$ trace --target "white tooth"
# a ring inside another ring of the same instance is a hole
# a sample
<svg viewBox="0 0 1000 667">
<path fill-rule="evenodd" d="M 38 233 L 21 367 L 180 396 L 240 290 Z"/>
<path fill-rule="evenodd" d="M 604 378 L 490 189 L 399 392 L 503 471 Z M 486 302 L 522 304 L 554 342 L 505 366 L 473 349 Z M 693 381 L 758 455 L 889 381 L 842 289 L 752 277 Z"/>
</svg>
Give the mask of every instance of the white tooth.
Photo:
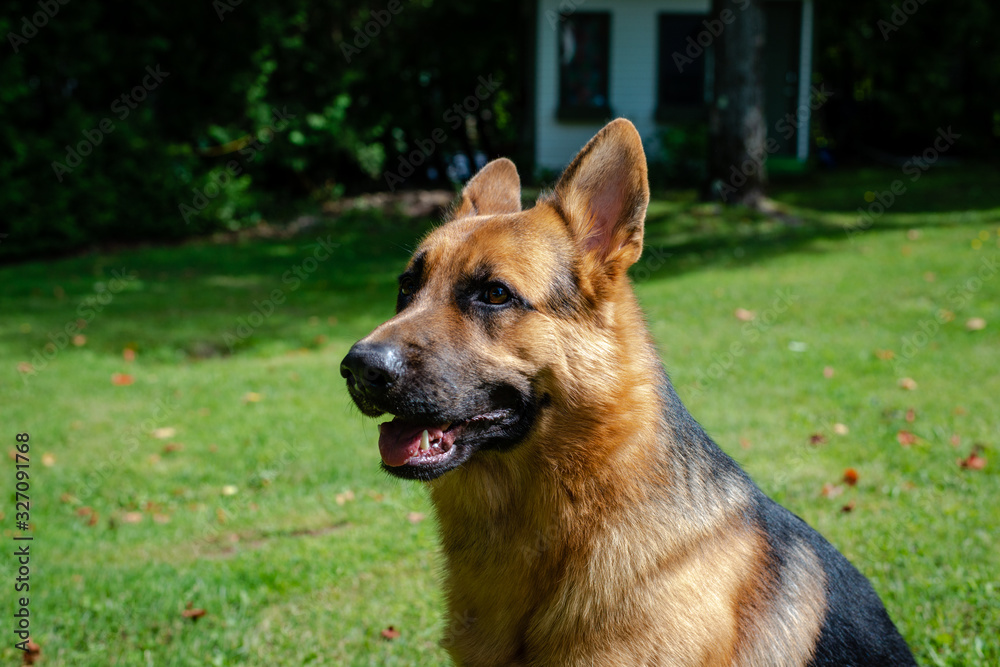
<svg viewBox="0 0 1000 667">
<path fill-rule="evenodd" d="M 429 435 L 428 430 L 424 429 L 421 436 L 420 447 L 420 451 L 425 451 L 430 448 Z"/>
</svg>

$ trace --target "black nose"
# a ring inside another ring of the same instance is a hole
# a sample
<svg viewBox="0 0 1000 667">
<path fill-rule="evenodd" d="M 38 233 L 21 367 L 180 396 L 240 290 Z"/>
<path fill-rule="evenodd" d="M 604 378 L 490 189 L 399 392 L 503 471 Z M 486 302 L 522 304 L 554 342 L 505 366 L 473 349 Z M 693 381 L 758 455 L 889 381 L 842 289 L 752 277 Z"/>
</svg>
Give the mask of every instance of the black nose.
<svg viewBox="0 0 1000 667">
<path fill-rule="evenodd" d="M 382 397 L 399 381 L 403 373 L 403 364 L 401 354 L 396 346 L 383 343 L 365 343 L 359 342 L 353 346 L 341 363 L 341 374 L 347 381 L 348 385 L 372 398 Z"/>
</svg>

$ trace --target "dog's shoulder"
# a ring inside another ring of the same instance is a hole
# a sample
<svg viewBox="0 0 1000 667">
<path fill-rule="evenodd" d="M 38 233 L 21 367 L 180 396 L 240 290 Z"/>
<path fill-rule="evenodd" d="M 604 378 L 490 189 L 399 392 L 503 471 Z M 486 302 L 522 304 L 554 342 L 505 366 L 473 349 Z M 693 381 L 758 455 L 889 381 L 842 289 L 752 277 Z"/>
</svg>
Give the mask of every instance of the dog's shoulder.
<svg viewBox="0 0 1000 667">
<path fill-rule="evenodd" d="M 867 665 L 915 665 L 912 655 L 890 618 L 882 602 L 870 583 L 848 560 L 819 533 L 792 512 L 761 493 L 758 498 L 759 516 L 768 537 L 773 556 L 772 565 L 780 579 L 803 577 L 822 580 L 824 587 L 823 621 L 810 665 L 820 666 Z M 809 573 L 800 569 L 818 567 L 822 571 Z M 803 549 L 809 553 L 808 558 L 802 559 Z"/>
</svg>

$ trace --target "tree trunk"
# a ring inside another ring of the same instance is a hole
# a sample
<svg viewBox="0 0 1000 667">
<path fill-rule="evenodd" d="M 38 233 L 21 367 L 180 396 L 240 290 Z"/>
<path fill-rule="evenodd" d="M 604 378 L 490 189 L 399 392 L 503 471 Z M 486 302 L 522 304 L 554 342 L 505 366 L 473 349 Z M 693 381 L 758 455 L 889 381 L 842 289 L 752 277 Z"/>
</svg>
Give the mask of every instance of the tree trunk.
<svg viewBox="0 0 1000 667">
<path fill-rule="evenodd" d="M 712 18 L 729 19 L 715 43 L 715 76 L 714 99 L 710 114 L 709 141 L 709 193 L 711 198 L 729 204 L 742 204 L 755 207 L 761 202 L 767 181 L 765 162 L 767 155 L 765 148 L 766 130 L 762 68 L 765 24 L 762 0 L 713 0 Z"/>
</svg>

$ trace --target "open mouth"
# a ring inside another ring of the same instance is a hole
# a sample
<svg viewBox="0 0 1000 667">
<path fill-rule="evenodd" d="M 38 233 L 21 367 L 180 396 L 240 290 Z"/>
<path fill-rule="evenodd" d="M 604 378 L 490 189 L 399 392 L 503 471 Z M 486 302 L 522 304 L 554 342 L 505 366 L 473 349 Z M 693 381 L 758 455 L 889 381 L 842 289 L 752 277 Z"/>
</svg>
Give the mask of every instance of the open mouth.
<svg viewBox="0 0 1000 667">
<path fill-rule="evenodd" d="M 458 456 L 458 450 L 462 447 L 461 436 L 469 428 L 483 428 L 506 417 L 505 411 L 495 411 L 467 419 L 435 424 L 417 418 L 396 416 L 392 421 L 380 424 L 379 449 L 382 460 L 387 468 L 400 468 L 405 466 L 434 467 L 449 463 Z"/>
</svg>

